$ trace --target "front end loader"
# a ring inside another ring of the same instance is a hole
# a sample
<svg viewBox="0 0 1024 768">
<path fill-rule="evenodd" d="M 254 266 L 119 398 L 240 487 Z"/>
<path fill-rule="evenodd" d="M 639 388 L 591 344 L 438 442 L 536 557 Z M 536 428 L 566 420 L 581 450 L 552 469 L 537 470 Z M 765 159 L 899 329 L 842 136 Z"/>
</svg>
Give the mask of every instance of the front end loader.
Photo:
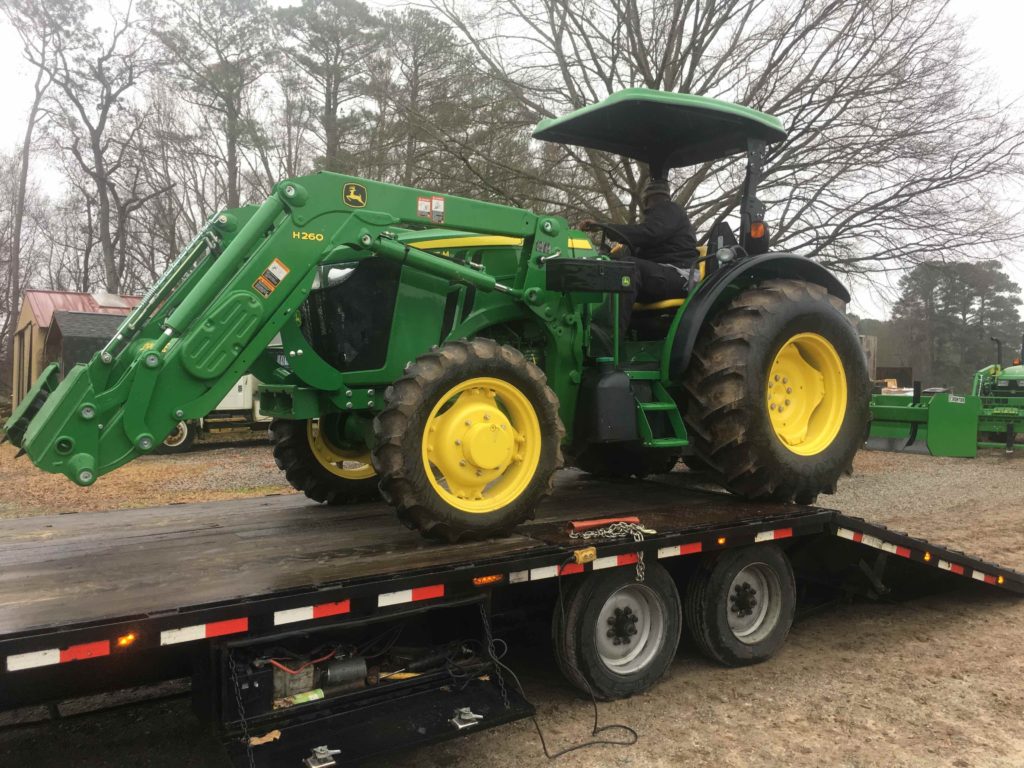
<svg viewBox="0 0 1024 768">
<path fill-rule="evenodd" d="M 7 435 L 37 466 L 83 485 L 152 450 L 183 420 L 203 418 L 245 372 L 260 379 L 261 412 L 276 417 L 270 429 L 275 458 L 293 486 L 320 502 L 349 503 L 383 495 L 405 523 L 431 537 L 451 541 L 503 534 L 532 515 L 565 460 L 597 475 L 639 476 L 669 470 L 681 456 L 713 473 L 730 490 L 747 498 L 805 502 L 833 489 L 863 439 L 869 392 L 863 353 L 841 307 L 850 297 L 836 278 L 806 257 L 769 251 L 764 208 L 755 195 L 770 143 L 786 138 L 778 119 L 741 106 L 685 94 L 632 89 L 537 127 L 535 138 L 617 153 L 647 164 L 653 177 L 665 178 L 669 169 L 746 153 L 747 173 L 740 202 L 740 237 L 718 225 L 692 271 L 689 296 L 633 309 L 634 322 L 621 338 L 615 317 L 634 276 L 632 262 L 609 257 L 563 219 L 500 205 L 324 172 L 279 182 L 264 204 L 218 213 L 189 244 L 102 350 L 59 382 L 49 368 L 7 423 Z"/>
</svg>

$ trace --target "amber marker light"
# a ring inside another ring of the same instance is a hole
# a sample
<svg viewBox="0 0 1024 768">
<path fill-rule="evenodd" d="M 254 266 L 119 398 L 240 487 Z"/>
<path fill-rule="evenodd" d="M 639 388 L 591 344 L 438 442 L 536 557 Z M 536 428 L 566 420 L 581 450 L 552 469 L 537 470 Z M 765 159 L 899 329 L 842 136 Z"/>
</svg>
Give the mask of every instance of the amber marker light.
<svg viewBox="0 0 1024 768">
<path fill-rule="evenodd" d="M 130 646 L 136 641 L 137 637 L 135 633 L 128 633 L 117 638 L 116 643 L 118 647 L 125 648 Z"/>
<path fill-rule="evenodd" d="M 764 237 L 765 233 L 765 226 L 764 222 L 752 222 L 750 229 L 750 236 L 754 239 L 760 239 Z"/>
<path fill-rule="evenodd" d="M 1001 585 L 1002 584 L 1004 584 L 1005 580 L 1004 576 L 1001 575 L 997 577 L 997 583 Z"/>
<path fill-rule="evenodd" d="M 720 547 L 721 546 L 725 545 L 727 540 L 725 536 L 721 536 L 717 538 L 717 543 Z"/>
<path fill-rule="evenodd" d="M 929 552 L 925 552 L 923 558 L 925 562 L 927 562 L 931 561 L 932 557 L 931 553 Z"/>
<path fill-rule="evenodd" d="M 475 586 L 484 586 L 497 583 L 503 580 L 504 576 L 503 574 L 493 574 L 495 575 L 490 575 L 474 577 L 472 581 Z"/>
</svg>

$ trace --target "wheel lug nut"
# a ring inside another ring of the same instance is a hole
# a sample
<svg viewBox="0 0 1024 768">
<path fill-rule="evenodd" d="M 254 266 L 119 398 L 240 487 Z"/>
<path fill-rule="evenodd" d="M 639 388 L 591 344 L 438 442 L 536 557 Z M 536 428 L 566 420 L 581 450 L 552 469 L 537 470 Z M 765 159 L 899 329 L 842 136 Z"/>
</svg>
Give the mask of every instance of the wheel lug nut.
<svg viewBox="0 0 1024 768">
<path fill-rule="evenodd" d="M 792 393 L 792 387 L 787 387 L 786 390 L 787 395 Z"/>
<path fill-rule="evenodd" d="M 777 404 L 773 403 L 769 406 L 771 410 L 775 410 L 777 406 L 775 405 Z"/>
<path fill-rule="evenodd" d="M 458 446 L 462 445 L 462 441 L 458 439 L 457 439 L 454 441 L 456 446 Z"/>
<path fill-rule="evenodd" d="M 467 464 L 466 460 L 463 459 L 459 461 L 459 466 L 466 466 Z"/>
<path fill-rule="evenodd" d="M 616 620 L 612 617 L 607 618 L 607 623 L 609 626 L 614 625 L 615 621 Z"/>
<path fill-rule="evenodd" d="M 780 376 L 776 374 L 774 377 L 775 382 L 780 380 Z"/>
<path fill-rule="evenodd" d="M 607 637 L 612 638 L 616 635 L 615 634 L 614 630 L 610 629 L 608 629 L 606 635 Z"/>
<path fill-rule="evenodd" d="M 785 405 L 788 406 L 790 405 L 790 400 L 788 399 L 785 400 Z"/>
</svg>

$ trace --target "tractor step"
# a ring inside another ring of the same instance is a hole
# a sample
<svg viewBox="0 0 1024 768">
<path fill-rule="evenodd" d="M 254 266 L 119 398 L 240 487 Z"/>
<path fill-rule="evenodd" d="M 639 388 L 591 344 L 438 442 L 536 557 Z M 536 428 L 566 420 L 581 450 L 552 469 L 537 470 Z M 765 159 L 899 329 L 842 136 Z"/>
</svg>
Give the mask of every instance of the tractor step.
<svg viewBox="0 0 1024 768">
<path fill-rule="evenodd" d="M 650 380 L 650 388 L 653 400 L 647 401 L 636 400 L 638 430 L 645 447 L 656 448 L 681 448 L 689 445 L 686 431 L 677 405 L 674 399 L 659 380 Z M 665 417 L 652 423 L 650 413 L 664 413 Z"/>
<path fill-rule="evenodd" d="M 690 444 L 686 438 L 652 438 L 654 439 L 644 441 L 644 446 L 652 448 L 677 448 L 686 447 Z"/>
<path fill-rule="evenodd" d="M 645 411 L 676 411 L 678 409 L 675 403 L 655 402 L 638 402 L 638 407 Z"/>
</svg>

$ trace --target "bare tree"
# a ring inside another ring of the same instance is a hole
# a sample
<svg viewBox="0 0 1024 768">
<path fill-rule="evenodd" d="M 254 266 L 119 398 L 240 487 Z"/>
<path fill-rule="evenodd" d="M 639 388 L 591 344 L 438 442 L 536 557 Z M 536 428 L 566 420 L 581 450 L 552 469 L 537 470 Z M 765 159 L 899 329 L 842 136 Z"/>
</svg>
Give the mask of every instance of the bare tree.
<svg viewBox="0 0 1024 768">
<path fill-rule="evenodd" d="M 344 105 L 357 97 L 366 78 L 366 58 L 383 39 L 382 20 L 369 12 L 365 5 L 357 0 L 304 0 L 301 5 L 281 9 L 277 12 L 281 28 L 289 37 L 285 49 L 288 59 L 303 77 L 302 89 L 311 103 L 316 116 L 317 134 L 323 146 L 322 169 L 330 171 L 342 171 L 346 154 L 342 146 Z M 286 108 L 296 109 L 292 98 L 292 87 L 300 83 L 290 75 L 282 79 Z"/>
<path fill-rule="evenodd" d="M 586 105 L 625 87 L 643 87 L 720 97 L 775 114 L 789 127 L 789 140 L 770 149 L 762 197 L 769 203 L 776 247 L 797 250 L 842 270 L 858 272 L 895 268 L 938 254 L 970 257 L 978 242 L 1017 244 L 1022 236 L 994 191 L 1023 169 L 1024 128 L 1018 111 L 995 102 L 964 42 L 964 28 L 946 11 L 946 0 L 618 0 L 603 4 L 582 0 L 515 0 L 482 4 L 450 0 L 434 0 L 436 7 L 459 30 L 484 69 L 513 92 L 536 120 Z M 605 213 L 621 220 L 632 219 L 647 169 L 595 151 L 570 148 L 543 154 L 544 164 L 525 171 L 550 180 L 554 196 L 537 200 L 572 213 Z M 675 176 L 677 196 L 700 229 L 736 209 L 743 173 L 737 165 L 719 162 L 697 166 Z"/>
<path fill-rule="evenodd" d="M 148 44 L 130 5 L 123 13 L 113 12 L 108 30 L 89 28 L 82 17 L 67 20 L 62 33 L 69 43 L 56 49 L 46 68 L 60 95 L 51 111 L 52 137 L 67 165 L 73 165 L 85 173 L 94 186 L 96 206 L 96 228 L 106 289 L 115 293 L 121 290 L 122 277 L 128 257 L 127 221 L 146 201 L 166 190 L 145 188 L 141 183 L 140 159 L 136 151 L 136 140 L 146 120 L 146 109 L 132 103 L 130 99 L 144 74 L 148 63 L 145 54 Z"/>
<path fill-rule="evenodd" d="M 239 207 L 241 199 L 240 173 L 242 148 L 251 133 L 248 129 L 248 96 L 255 83 L 264 75 L 275 48 L 272 33 L 272 20 L 264 0 L 177 0 L 173 3 L 150 6 L 147 12 L 157 36 L 165 48 L 168 62 L 177 72 L 185 99 L 192 100 L 202 111 L 217 115 L 216 127 L 224 140 L 225 155 L 224 159 L 228 207 Z"/>
<path fill-rule="evenodd" d="M 9 264 L 7 332 L 3 336 L 7 341 L 6 350 L 13 350 L 16 323 L 10 317 L 17 317 L 22 288 L 21 273 L 22 234 L 25 216 L 31 158 L 36 127 L 42 116 L 43 99 L 52 80 L 47 67 L 53 55 L 53 48 L 58 39 L 62 18 L 69 14 L 71 7 L 60 3 L 41 3 L 36 0 L 8 0 L 2 4 L 3 12 L 18 34 L 22 44 L 24 59 L 35 64 L 36 72 L 33 83 L 33 95 L 26 120 L 17 173 L 17 186 L 14 202 Z"/>
</svg>

